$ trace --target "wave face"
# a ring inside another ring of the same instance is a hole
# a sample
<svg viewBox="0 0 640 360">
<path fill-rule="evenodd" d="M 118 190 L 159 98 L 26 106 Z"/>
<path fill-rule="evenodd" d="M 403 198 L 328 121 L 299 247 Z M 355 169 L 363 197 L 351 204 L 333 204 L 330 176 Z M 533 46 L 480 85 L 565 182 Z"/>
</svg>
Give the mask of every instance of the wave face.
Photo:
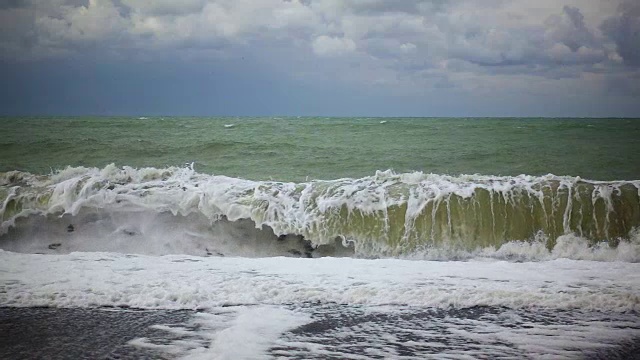
<svg viewBox="0 0 640 360">
<path fill-rule="evenodd" d="M 156 254 L 183 253 L 198 255 L 269 256 L 329 256 L 450 258 L 478 254 L 489 254 L 527 259 L 532 254 L 581 258 L 599 251 L 619 260 L 640 261 L 640 181 L 602 182 L 550 175 L 539 177 L 523 175 L 512 177 L 465 175 L 455 177 L 434 174 L 379 172 L 369 177 L 297 183 L 269 181 L 255 181 L 197 173 L 193 168 L 138 168 L 109 166 L 101 168 L 70 167 L 47 177 L 16 171 L 0 174 L 0 249 L 29 252 L 113 251 Z"/>
</svg>

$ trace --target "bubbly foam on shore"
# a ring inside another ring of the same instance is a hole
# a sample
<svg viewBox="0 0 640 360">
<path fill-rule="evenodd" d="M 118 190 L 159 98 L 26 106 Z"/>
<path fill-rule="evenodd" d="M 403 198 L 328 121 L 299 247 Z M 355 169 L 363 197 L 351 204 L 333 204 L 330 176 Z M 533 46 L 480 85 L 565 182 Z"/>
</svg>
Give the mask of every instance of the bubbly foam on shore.
<svg viewBox="0 0 640 360">
<path fill-rule="evenodd" d="M 317 259 L 251 258 L 209 258 L 173 255 L 160 257 L 126 255 L 111 253 L 73 253 L 66 255 L 19 254 L 3 251 L 0 255 L 0 270 L 5 281 L 0 296 L 0 303 L 6 306 L 125 306 L 142 308 L 195 309 L 234 304 L 266 304 L 277 305 L 313 302 L 349 304 L 426 306 L 438 308 L 484 306 L 531 307 L 609 311 L 637 311 L 639 303 L 640 265 L 636 263 L 579 261 L 562 259 L 542 262 L 510 262 L 491 260 L 479 260 L 464 262 L 442 262 L 383 259 L 376 260 L 328 258 Z"/>
</svg>

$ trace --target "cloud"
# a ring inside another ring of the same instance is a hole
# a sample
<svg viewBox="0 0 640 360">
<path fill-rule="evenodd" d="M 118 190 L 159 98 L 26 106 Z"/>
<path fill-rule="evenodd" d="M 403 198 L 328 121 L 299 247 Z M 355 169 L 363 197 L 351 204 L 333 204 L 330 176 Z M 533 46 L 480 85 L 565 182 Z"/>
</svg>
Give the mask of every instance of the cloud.
<svg viewBox="0 0 640 360">
<path fill-rule="evenodd" d="M 640 66 L 640 2 L 635 1 L 626 1 L 620 4 L 617 14 L 604 21 L 601 27 L 602 32 L 609 38 L 615 42 L 618 54 L 623 60 L 625 64 L 636 67 Z"/>
<path fill-rule="evenodd" d="M 8 0 L 0 6 L 0 59 L 14 61 L 45 61 L 51 58 L 84 57 L 126 60 L 168 58 L 185 61 L 249 56 L 266 69 L 278 69 L 298 79 L 323 77 L 312 75 L 322 70 L 337 74 L 336 79 L 357 84 L 386 84 L 407 92 L 425 91 L 436 88 L 476 89 L 485 88 L 491 75 L 510 86 L 525 87 L 534 77 L 554 90 L 561 81 L 583 81 L 591 74 L 600 74 L 602 89 L 619 81 L 607 80 L 629 77 L 640 64 L 640 2 L 633 0 L 619 0 L 587 2 L 580 0 L 550 0 L 526 1 L 418 0 L 396 1 L 374 0 L 159 0 L 155 1 L 133 0 Z M 330 64 L 313 60 L 331 58 Z M 585 86 L 597 86 L 598 81 L 589 81 Z"/>
<path fill-rule="evenodd" d="M 317 55 L 324 56 L 332 56 L 339 55 L 352 52 L 356 49 L 356 45 L 354 41 L 348 38 L 330 37 L 325 35 L 321 35 L 314 40 L 312 44 L 313 50 Z"/>
<path fill-rule="evenodd" d="M 575 52 L 581 47 L 592 47 L 595 43 L 595 38 L 590 29 L 588 29 L 584 22 L 584 17 L 578 7 L 564 6 L 562 16 L 553 15 L 546 20 L 547 30 L 545 34 L 551 42 L 560 43 L 568 47 Z"/>
<path fill-rule="evenodd" d="M 121 44 L 123 52 L 129 49 L 169 49 L 188 46 L 217 48 L 222 44 L 255 44 L 268 46 L 270 42 L 288 42 L 294 46 L 310 46 L 315 54 L 321 56 L 350 52 L 358 49 L 375 57 L 396 57 L 410 53 L 437 61 L 453 57 L 484 65 L 532 63 L 545 60 L 543 54 L 560 42 L 576 53 L 580 47 L 596 49 L 596 38 L 585 23 L 585 17 L 577 7 L 564 6 L 560 15 L 554 15 L 550 5 L 545 23 L 541 21 L 535 26 L 522 24 L 512 19 L 525 16 L 495 0 L 479 3 L 466 0 L 440 1 L 411 0 L 399 2 L 376 0 L 288 0 L 266 0 L 257 2 L 248 0 L 187 0 L 179 2 L 164 0 L 153 1 L 129 0 L 52 1 L 48 6 L 37 6 L 31 2 L 12 0 L 13 6 L 30 6 L 38 12 L 34 18 L 20 20 L 24 22 L 33 21 L 36 41 L 32 46 L 34 53 L 47 47 L 77 49 L 82 46 L 102 42 L 107 45 Z M 554 61 L 558 60 L 559 51 L 554 51 Z"/>
<path fill-rule="evenodd" d="M 126 24 L 126 20 L 121 17 L 120 13 L 111 1 L 97 0 L 89 0 L 87 5 L 75 7 L 67 7 L 62 9 L 61 18 L 48 16 L 36 19 L 35 26 L 43 41 L 49 41 L 53 45 L 63 47 L 68 44 L 73 44 L 87 42 L 95 42 L 113 39 L 125 34 Z"/>
<path fill-rule="evenodd" d="M 182 0 L 178 1 L 170 0 L 156 0 L 152 1 L 144 0 L 119 0 L 120 4 L 125 7 L 131 12 L 135 12 L 144 16 L 181 16 L 198 13 L 202 11 L 207 2 L 206 0 Z"/>
<path fill-rule="evenodd" d="M 474 24 L 492 24 L 488 26 L 476 25 L 472 27 L 467 26 L 449 41 L 448 52 L 451 56 L 476 64 L 489 67 L 522 65 L 551 67 L 559 65 L 584 64 L 596 64 L 606 60 L 607 55 L 602 45 L 597 41 L 592 29 L 585 24 L 584 17 L 577 7 L 564 6 L 561 14 L 550 14 L 539 26 L 508 26 L 500 27 L 495 22 L 491 23 L 488 19 L 475 19 Z M 505 19 L 503 23 L 509 23 L 509 19 Z"/>
<path fill-rule="evenodd" d="M 400 50 L 405 53 L 409 53 L 413 52 L 417 48 L 415 44 L 408 42 L 410 43 L 404 43 L 400 45 Z"/>
<path fill-rule="evenodd" d="M 562 43 L 555 43 L 553 47 L 547 50 L 546 55 L 548 55 L 551 60 L 556 62 L 559 64 L 593 64 L 598 63 L 604 60 L 606 56 L 604 51 L 581 46 L 577 49 L 573 49 Z"/>
</svg>

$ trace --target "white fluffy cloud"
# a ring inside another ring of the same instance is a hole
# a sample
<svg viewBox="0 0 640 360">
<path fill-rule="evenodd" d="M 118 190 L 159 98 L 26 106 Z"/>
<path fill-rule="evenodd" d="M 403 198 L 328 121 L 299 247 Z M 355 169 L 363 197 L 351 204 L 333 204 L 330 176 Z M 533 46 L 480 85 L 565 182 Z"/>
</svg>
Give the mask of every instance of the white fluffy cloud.
<svg viewBox="0 0 640 360">
<path fill-rule="evenodd" d="M 331 37 L 325 35 L 321 35 L 314 40 L 312 44 L 313 50 L 317 55 L 324 56 L 329 56 L 340 55 L 346 53 L 352 52 L 356 49 L 356 45 L 354 41 L 348 38 Z"/>
</svg>

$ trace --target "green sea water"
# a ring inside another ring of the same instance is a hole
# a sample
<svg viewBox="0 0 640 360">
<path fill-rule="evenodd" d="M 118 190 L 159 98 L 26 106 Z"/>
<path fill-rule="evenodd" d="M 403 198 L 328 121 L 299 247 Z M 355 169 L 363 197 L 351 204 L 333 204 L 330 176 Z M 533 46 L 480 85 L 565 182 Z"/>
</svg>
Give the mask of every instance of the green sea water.
<svg viewBox="0 0 640 360">
<path fill-rule="evenodd" d="M 378 118 L 266 117 L 252 118 L 218 117 L 199 118 L 189 117 L 46 117 L 34 118 L 0 117 L 0 172 L 15 170 L 44 174 L 70 166 L 102 167 L 111 163 L 122 166 L 165 168 L 193 163 L 197 172 L 258 180 L 302 181 L 309 179 L 357 178 L 374 174 L 378 170 L 392 169 L 397 173 L 415 171 L 440 174 L 533 175 L 549 174 L 575 176 L 598 180 L 640 180 L 640 119 L 462 118 Z"/>
</svg>

